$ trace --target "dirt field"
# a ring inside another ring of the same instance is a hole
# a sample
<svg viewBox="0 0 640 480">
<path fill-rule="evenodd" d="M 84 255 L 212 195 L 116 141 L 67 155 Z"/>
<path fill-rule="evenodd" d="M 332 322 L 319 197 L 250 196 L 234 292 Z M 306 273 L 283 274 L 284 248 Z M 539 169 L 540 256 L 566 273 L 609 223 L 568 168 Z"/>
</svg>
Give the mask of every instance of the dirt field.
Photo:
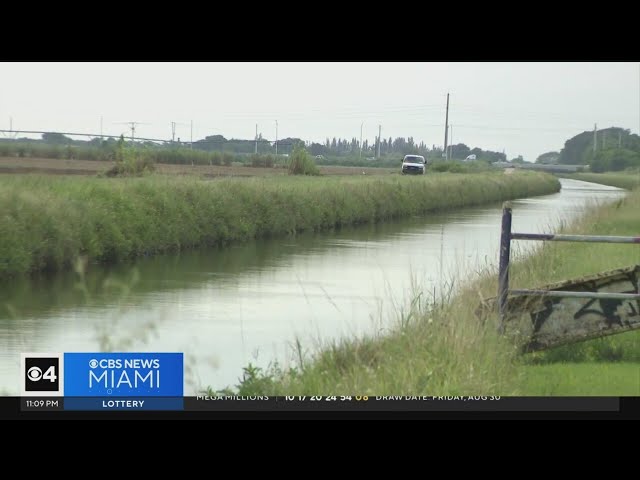
<svg viewBox="0 0 640 480">
<path fill-rule="evenodd" d="M 0 157 L 0 174 L 16 174 L 31 173 L 67 175 L 93 175 L 106 170 L 113 166 L 113 162 L 77 160 L 33 158 Z M 164 174 L 181 175 L 193 174 L 208 177 L 233 176 L 252 176 L 287 175 L 286 169 L 280 168 L 263 168 L 249 167 L 240 165 L 226 166 L 156 164 L 157 171 Z M 383 168 L 326 166 L 319 166 L 321 173 L 327 175 L 387 175 L 391 173 L 397 173 L 396 169 Z"/>
</svg>

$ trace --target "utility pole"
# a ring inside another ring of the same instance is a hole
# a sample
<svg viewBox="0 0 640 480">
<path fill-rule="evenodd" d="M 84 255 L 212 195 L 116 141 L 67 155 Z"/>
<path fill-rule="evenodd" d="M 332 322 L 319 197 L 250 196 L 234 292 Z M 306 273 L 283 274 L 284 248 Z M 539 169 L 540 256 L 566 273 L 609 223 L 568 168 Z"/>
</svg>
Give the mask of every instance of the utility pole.
<svg viewBox="0 0 640 480">
<path fill-rule="evenodd" d="M 597 141 L 597 124 L 594 124 L 594 138 L 593 147 L 593 151 L 594 155 L 596 153 Z"/>
<path fill-rule="evenodd" d="M 449 104 L 449 93 L 447 93 L 446 113 L 445 124 L 445 132 L 444 147 L 444 151 L 445 159 L 446 161 L 448 142 L 448 124 Z"/>
<path fill-rule="evenodd" d="M 362 145 L 363 127 L 363 122 L 361 123 L 360 140 L 360 160 L 362 156 L 362 151 L 363 145 Z"/>
<path fill-rule="evenodd" d="M 176 140 L 175 139 L 176 129 L 177 125 L 187 126 L 189 124 L 172 121 L 171 123 L 172 131 L 172 141 Z M 180 145 L 181 143 L 181 141 L 179 136 L 177 141 Z M 192 122 L 191 124 L 191 128 L 192 126 Z"/>
<path fill-rule="evenodd" d="M 16 138 L 18 134 L 17 131 L 14 135 L 13 130 L 13 120 L 11 116 L 9 119 L 9 127 L 8 134 L 5 134 L 6 131 L 2 132 L 3 137 L 4 136 L 7 135 L 11 138 L 15 139 Z"/>
<path fill-rule="evenodd" d="M 255 142 L 255 152 L 254 152 L 257 156 L 258 150 L 258 124 L 256 124 Z"/>
<path fill-rule="evenodd" d="M 279 121 L 275 120 L 276 128 L 275 146 L 275 152 L 276 158 L 277 160 L 278 150 L 278 122 Z"/>
<path fill-rule="evenodd" d="M 128 122 L 117 122 L 115 123 L 122 124 L 126 124 L 130 126 L 131 132 L 131 140 L 132 144 L 134 143 L 135 139 L 135 135 L 136 125 L 147 125 L 147 123 L 132 121 Z"/>
<path fill-rule="evenodd" d="M 136 122 L 129 122 L 131 131 L 131 141 L 133 145 L 135 137 L 135 132 Z"/>
<path fill-rule="evenodd" d="M 378 159 L 380 159 L 381 153 L 381 125 L 379 125 L 378 145 Z"/>
</svg>

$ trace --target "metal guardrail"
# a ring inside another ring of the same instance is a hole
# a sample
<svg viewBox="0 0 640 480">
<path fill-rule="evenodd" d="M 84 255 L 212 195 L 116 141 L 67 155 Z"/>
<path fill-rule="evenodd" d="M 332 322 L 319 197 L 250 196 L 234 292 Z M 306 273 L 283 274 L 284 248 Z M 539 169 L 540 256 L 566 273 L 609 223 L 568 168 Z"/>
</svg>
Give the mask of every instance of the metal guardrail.
<svg viewBox="0 0 640 480">
<path fill-rule="evenodd" d="M 640 236 L 632 237 L 588 235 L 537 234 L 525 233 L 512 233 L 512 208 L 505 204 L 503 208 L 501 231 L 499 267 L 498 306 L 500 321 L 499 332 L 504 333 L 504 325 L 507 309 L 508 293 L 537 296 L 588 298 L 601 299 L 640 300 L 640 286 L 637 294 L 606 292 L 584 292 L 537 290 L 519 289 L 509 290 L 509 279 L 510 245 L 512 240 L 568 241 L 577 242 L 616 243 L 636 244 L 640 245 Z"/>
</svg>

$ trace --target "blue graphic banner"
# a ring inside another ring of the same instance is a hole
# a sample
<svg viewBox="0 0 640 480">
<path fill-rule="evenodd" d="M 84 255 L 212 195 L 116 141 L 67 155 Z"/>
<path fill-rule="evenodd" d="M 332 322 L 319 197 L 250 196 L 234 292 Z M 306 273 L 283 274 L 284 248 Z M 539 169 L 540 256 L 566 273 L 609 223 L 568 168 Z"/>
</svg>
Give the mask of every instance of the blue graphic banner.
<svg viewBox="0 0 640 480">
<path fill-rule="evenodd" d="M 183 353 L 64 353 L 64 397 L 182 397 L 184 389 L 184 376 Z"/>
</svg>

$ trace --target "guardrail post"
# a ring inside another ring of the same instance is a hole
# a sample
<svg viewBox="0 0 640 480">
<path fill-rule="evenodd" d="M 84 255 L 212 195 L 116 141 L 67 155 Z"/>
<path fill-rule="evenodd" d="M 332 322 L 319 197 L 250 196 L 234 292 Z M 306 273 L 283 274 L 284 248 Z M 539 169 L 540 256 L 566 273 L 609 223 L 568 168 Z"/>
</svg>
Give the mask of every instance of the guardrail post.
<svg viewBox="0 0 640 480">
<path fill-rule="evenodd" d="M 498 294 L 499 328 L 498 330 L 500 334 L 504 333 L 504 323 L 507 306 L 507 301 L 509 282 L 509 272 L 510 250 L 511 237 L 512 215 L 512 209 L 509 202 L 505 202 L 503 206 L 499 262 L 499 277 Z"/>
</svg>

